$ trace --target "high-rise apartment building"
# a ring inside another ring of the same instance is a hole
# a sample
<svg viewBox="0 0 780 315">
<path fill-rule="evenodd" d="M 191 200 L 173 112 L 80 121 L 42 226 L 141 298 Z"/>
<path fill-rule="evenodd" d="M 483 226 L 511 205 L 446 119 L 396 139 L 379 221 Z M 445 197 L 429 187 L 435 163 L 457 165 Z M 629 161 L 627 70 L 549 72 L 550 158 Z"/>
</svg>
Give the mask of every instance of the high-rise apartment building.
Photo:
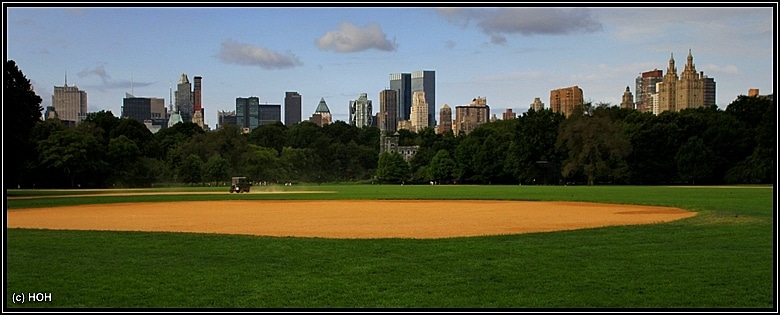
<svg viewBox="0 0 780 315">
<path fill-rule="evenodd" d="M 630 90 L 628 86 L 627 86 L 622 96 L 622 100 L 620 106 L 620 107 L 626 109 L 634 109 L 634 100 L 633 95 Z"/>
<path fill-rule="evenodd" d="M 576 107 L 584 105 L 583 94 L 582 89 L 577 86 L 572 86 L 570 87 L 552 90 L 550 94 L 550 109 L 554 112 L 558 112 L 563 114 L 567 117 L 570 116 Z"/>
<path fill-rule="evenodd" d="M 248 133 L 258 127 L 260 118 L 259 97 L 252 97 L 244 98 L 240 97 L 236 98 L 236 124 L 241 127 L 244 133 Z"/>
<path fill-rule="evenodd" d="M 502 119 L 504 120 L 515 119 L 516 117 L 516 115 L 511 108 L 507 108 L 503 114 L 502 112 Z"/>
<path fill-rule="evenodd" d="M 716 84 L 714 78 L 708 77 L 701 73 L 704 80 L 704 107 L 716 106 Z"/>
<path fill-rule="evenodd" d="M 413 94 L 413 99 L 410 117 L 411 131 L 415 132 L 419 132 L 424 128 L 431 125 L 427 122 L 429 117 L 428 112 L 429 106 L 426 101 L 425 92 L 421 91 L 415 91 Z"/>
<path fill-rule="evenodd" d="M 60 120 L 68 126 L 75 126 L 87 117 L 87 94 L 85 91 L 79 90 L 77 85 L 67 86 L 67 76 L 63 87 L 54 86 L 54 90 L 52 96 L 52 105 Z"/>
<path fill-rule="evenodd" d="M 453 123 L 453 132 L 456 136 L 461 134 L 466 135 L 482 124 L 488 122 L 490 110 L 485 97 L 478 97 L 473 99 L 469 105 L 461 106 L 456 106 L 455 120 Z"/>
<path fill-rule="evenodd" d="M 301 96 L 298 92 L 292 91 L 285 92 L 284 108 L 284 125 L 289 127 L 290 126 L 297 124 L 301 122 L 301 112 L 302 100 Z"/>
<path fill-rule="evenodd" d="M 184 122 L 191 122 L 194 114 L 194 103 L 193 98 L 192 85 L 189 81 L 185 72 L 180 77 L 175 94 L 176 103 L 176 107 L 181 117 Z"/>
<path fill-rule="evenodd" d="M 670 111 L 679 111 L 690 108 L 698 108 L 704 106 L 706 76 L 702 73 L 698 73 L 693 62 L 693 57 L 689 49 L 686 66 L 678 78 L 673 55 L 670 58 L 667 72 L 662 81 L 658 86 L 659 102 L 659 112 Z M 714 99 L 714 87 L 711 93 Z M 714 85 L 714 79 L 711 84 Z"/>
<path fill-rule="evenodd" d="M 441 108 L 439 112 L 439 123 L 437 127 L 437 133 L 443 133 L 452 132 L 452 111 L 450 107 L 445 103 Z"/>
<path fill-rule="evenodd" d="M 412 93 L 417 92 L 424 92 L 425 101 L 428 107 L 427 110 L 427 120 L 428 126 L 435 126 L 436 122 L 435 117 L 436 112 L 435 105 L 436 98 L 435 79 L 435 71 L 429 70 L 423 70 L 421 71 L 416 71 L 411 73 L 411 83 Z"/>
<path fill-rule="evenodd" d="M 358 100 L 350 100 L 349 107 L 349 121 L 350 125 L 360 128 L 367 126 L 371 126 L 373 123 L 373 113 L 372 100 L 367 99 L 367 93 L 360 93 Z"/>
<path fill-rule="evenodd" d="M 387 89 L 380 91 L 379 98 L 380 105 L 379 112 L 377 115 L 378 126 L 382 135 L 386 134 L 388 132 L 392 133 L 396 131 L 398 118 L 397 114 L 398 92 L 392 89 Z"/>
<path fill-rule="evenodd" d="M 396 121 L 409 120 L 410 116 L 412 100 L 411 73 L 392 73 L 390 76 L 390 89 L 396 91 L 397 95 L 396 113 L 397 117 Z"/>
<path fill-rule="evenodd" d="M 538 98 L 537 96 L 532 104 L 531 102 L 530 109 L 532 109 L 535 111 L 540 111 L 544 109 L 544 103 L 540 100 L 539 96 Z"/>
<path fill-rule="evenodd" d="M 635 80 L 635 107 L 638 112 L 652 112 L 652 101 L 651 97 L 656 93 L 656 84 L 663 81 L 663 70 L 653 69 L 655 70 L 644 72 Z"/>
</svg>

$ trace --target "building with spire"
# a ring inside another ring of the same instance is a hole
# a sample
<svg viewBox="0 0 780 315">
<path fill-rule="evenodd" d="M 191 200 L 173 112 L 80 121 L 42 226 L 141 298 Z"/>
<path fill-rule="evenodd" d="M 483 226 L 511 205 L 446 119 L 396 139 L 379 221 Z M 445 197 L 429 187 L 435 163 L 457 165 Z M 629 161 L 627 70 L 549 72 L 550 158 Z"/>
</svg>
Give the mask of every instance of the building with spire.
<svg viewBox="0 0 780 315">
<path fill-rule="evenodd" d="M 321 126 L 332 123 L 331 113 L 324 99 L 325 98 L 321 98 L 318 105 L 313 114 L 310 118 L 309 121 Z"/>
<path fill-rule="evenodd" d="M 87 114 L 87 93 L 84 91 L 79 89 L 76 85 L 68 86 L 67 79 L 67 75 L 65 75 L 65 82 L 63 87 L 54 86 L 52 97 L 52 106 L 58 117 L 66 126 L 75 126 L 85 119 Z"/>
<path fill-rule="evenodd" d="M 627 86 L 622 96 L 622 100 L 620 106 L 621 108 L 630 109 L 634 109 L 634 100 L 633 95 L 630 90 L 628 86 Z"/>
<path fill-rule="evenodd" d="M 690 49 L 685 66 L 679 77 L 678 77 L 673 54 L 671 55 L 666 73 L 662 81 L 657 86 L 659 112 L 670 111 L 674 111 L 678 112 L 690 108 L 697 108 L 705 106 L 705 85 L 710 84 L 712 91 L 710 92 L 714 100 L 714 80 L 710 80 L 701 72 L 696 71 Z"/>
<path fill-rule="evenodd" d="M 170 109 L 170 113 L 168 119 L 167 127 L 171 127 L 178 123 L 184 122 L 180 114 L 176 105 L 174 105 L 173 100 L 173 93 L 171 84 L 169 81 L 169 91 Z"/>
<path fill-rule="evenodd" d="M 178 111 L 181 116 L 182 120 L 186 122 L 192 122 L 194 114 L 194 105 L 192 88 L 192 84 L 190 82 L 185 72 L 180 77 L 177 85 L 177 89 L 174 94 L 175 95 L 176 105 Z"/>
</svg>

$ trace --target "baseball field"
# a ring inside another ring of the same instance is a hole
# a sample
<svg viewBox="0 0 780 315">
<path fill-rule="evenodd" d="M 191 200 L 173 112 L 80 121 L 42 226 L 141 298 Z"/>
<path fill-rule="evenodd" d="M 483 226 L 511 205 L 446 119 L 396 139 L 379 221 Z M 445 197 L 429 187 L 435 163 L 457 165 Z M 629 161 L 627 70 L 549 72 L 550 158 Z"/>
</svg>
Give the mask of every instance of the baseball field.
<svg viewBox="0 0 780 315">
<path fill-rule="evenodd" d="M 127 190 L 7 191 L 6 208 L 7 307 L 102 308 L 520 308 L 568 309 L 575 308 L 774 308 L 774 198 L 772 186 L 706 187 L 458 186 L 316 185 L 255 187 L 251 193 L 231 194 L 221 188 L 182 188 Z"/>
</svg>

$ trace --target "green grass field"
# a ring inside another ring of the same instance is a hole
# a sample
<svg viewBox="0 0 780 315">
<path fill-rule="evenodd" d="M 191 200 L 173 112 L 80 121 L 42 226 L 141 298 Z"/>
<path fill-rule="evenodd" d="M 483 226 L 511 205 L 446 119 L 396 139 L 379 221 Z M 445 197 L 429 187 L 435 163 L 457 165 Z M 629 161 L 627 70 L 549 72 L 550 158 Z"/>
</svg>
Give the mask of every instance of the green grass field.
<svg viewBox="0 0 780 315">
<path fill-rule="evenodd" d="M 707 309 L 776 311 L 775 200 L 773 187 L 700 188 L 615 186 L 473 186 L 313 185 L 272 188 L 279 190 L 314 190 L 331 192 L 314 194 L 228 194 L 226 188 L 168 188 L 164 191 L 194 192 L 225 191 L 225 194 L 76 197 L 46 197 L 47 191 L 8 190 L 7 197 L 30 196 L 39 198 L 6 200 L 6 209 L 97 203 L 237 199 L 448 199 L 559 200 L 670 206 L 697 211 L 696 217 L 661 224 L 599 228 L 547 233 L 424 240 L 405 239 L 341 240 L 318 238 L 264 237 L 208 234 L 66 231 L 27 229 L 6 229 L 6 308 L 401 308 L 430 309 L 478 308 L 523 309 Z M 40 292 L 51 294 L 51 301 L 14 303 L 14 295 Z"/>
</svg>

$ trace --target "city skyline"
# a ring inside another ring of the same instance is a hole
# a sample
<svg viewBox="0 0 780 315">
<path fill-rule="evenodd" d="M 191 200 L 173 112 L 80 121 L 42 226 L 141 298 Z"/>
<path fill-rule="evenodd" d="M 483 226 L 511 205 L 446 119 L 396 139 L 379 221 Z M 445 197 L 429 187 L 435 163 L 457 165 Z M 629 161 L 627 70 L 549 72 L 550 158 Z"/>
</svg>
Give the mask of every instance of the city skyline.
<svg viewBox="0 0 780 315">
<path fill-rule="evenodd" d="M 585 101 L 618 105 L 627 86 L 636 97 L 634 80 L 645 71 L 664 70 L 672 53 L 679 62 L 691 50 L 697 69 L 717 82 L 716 103 L 723 110 L 730 102 L 754 87 L 762 94 L 774 93 L 776 5 L 772 3 L 741 7 L 639 8 L 600 7 L 550 8 L 527 7 L 471 8 L 400 7 L 371 8 L 325 7 L 295 8 L 203 7 L 199 8 L 87 7 L 32 8 L 6 3 L 6 60 L 14 60 L 43 100 L 42 107 L 50 106 L 54 86 L 74 85 L 88 94 L 88 113 L 107 109 L 119 117 L 126 92 L 141 97 L 165 98 L 168 107 L 170 84 L 176 85 L 181 74 L 202 77 L 201 105 L 205 111 L 205 123 L 214 128 L 217 124 L 217 112 L 235 110 L 235 99 L 258 96 L 260 103 L 284 104 L 286 91 L 297 91 L 301 96 L 301 120 L 311 117 L 321 99 L 326 101 L 334 119 L 349 122 L 349 102 L 365 92 L 370 100 L 379 102 L 379 93 L 389 87 L 389 74 L 433 70 L 436 76 L 434 113 L 438 124 L 440 108 L 445 104 L 453 108 L 470 103 L 473 98 L 485 97 L 492 113 L 500 117 L 507 109 L 522 115 L 538 97 L 548 109 L 551 90 L 575 86 L 582 88 Z"/>
</svg>

